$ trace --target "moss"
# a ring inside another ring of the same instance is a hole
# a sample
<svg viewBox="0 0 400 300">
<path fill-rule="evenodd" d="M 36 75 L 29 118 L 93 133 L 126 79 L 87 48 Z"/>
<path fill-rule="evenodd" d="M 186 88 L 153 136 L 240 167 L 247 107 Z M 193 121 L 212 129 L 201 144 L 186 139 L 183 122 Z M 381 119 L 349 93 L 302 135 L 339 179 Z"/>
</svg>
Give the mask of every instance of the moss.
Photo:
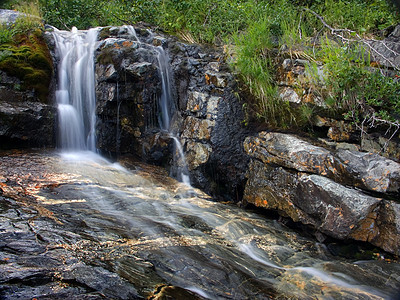
<svg viewBox="0 0 400 300">
<path fill-rule="evenodd" d="M 100 64 L 105 65 L 114 64 L 115 62 L 114 58 L 115 52 L 113 47 L 108 47 L 108 48 L 101 50 L 100 54 L 97 57 L 97 62 Z"/>
<path fill-rule="evenodd" d="M 41 31 L 36 30 L 23 35 L 15 36 L 12 43 L 4 44 L 0 46 L 0 53 L 6 54 L 8 55 L 0 55 L 0 69 L 10 75 L 16 77 L 22 81 L 21 88 L 27 90 L 34 90 L 40 101 L 45 102 L 48 96 L 53 67 L 52 60 L 47 45 L 44 40 Z"/>
<path fill-rule="evenodd" d="M 100 41 L 101 40 L 108 38 L 109 36 L 110 38 L 110 28 L 112 27 L 105 27 L 101 29 L 98 36 Z"/>
</svg>

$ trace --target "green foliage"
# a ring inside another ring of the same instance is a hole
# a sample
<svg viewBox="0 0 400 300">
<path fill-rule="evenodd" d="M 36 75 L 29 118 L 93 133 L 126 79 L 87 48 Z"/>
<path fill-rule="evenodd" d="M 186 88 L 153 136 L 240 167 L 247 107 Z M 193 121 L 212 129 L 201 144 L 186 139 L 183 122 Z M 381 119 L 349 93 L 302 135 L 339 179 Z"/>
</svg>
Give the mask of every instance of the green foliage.
<svg viewBox="0 0 400 300">
<path fill-rule="evenodd" d="M 361 124 L 362 122 L 374 116 L 389 122 L 394 122 L 400 118 L 400 84 L 396 78 L 385 76 L 378 69 L 370 67 L 370 59 L 368 55 L 361 55 L 366 51 L 359 47 L 341 46 L 327 39 L 322 45 L 321 49 L 318 54 L 319 59 L 323 62 L 324 68 L 324 77 L 319 86 L 324 86 L 324 90 L 320 92 L 325 96 L 327 105 L 337 112 L 343 114 L 346 118 L 351 119 L 357 124 Z"/>
<path fill-rule="evenodd" d="M 351 1 L 339 0 L 325 0 L 324 6 L 319 3 L 315 3 L 312 7 L 319 13 L 324 16 L 327 23 L 336 28 L 345 28 L 357 31 L 357 32 L 364 33 L 376 30 L 381 30 L 396 23 L 397 19 L 394 7 L 389 4 L 388 1 L 382 0 L 355 0 Z"/>
<path fill-rule="evenodd" d="M 7 26 L 2 24 L 0 24 L 0 44 L 3 44 L 12 42 L 13 34 L 12 30 Z M 0 56 L 1 58 L 1 54 Z"/>
<path fill-rule="evenodd" d="M 233 65 L 250 91 L 255 97 L 256 103 L 251 104 L 256 107 L 258 111 L 258 116 L 273 126 L 288 127 L 298 122 L 300 116 L 290 107 L 289 103 L 281 100 L 278 95 L 275 77 L 274 49 L 282 44 L 291 46 L 298 42 L 298 38 L 295 32 L 297 29 L 296 19 L 298 19 L 298 13 L 290 6 L 288 1 L 281 0 L 274 4 L 265 4 L 262 8 L 266 13 L 264 17 L 257 22 L 252 23 L 247 30 L 245 34 L 239 34 L 235 35 L 234 39 L 236 47 L 237 57 Z"/>
<path fill-rule="evenodd" d="M 296 111 L 289 104 L 279 99 L 275 75 L 276 63 L 274 59 L 283 48 L 289 53 L 305 51 L 312 46 L 315 51 L 305 53 L 313 60 L 319 60 L 326 64 L 326 77 L 325 84 L 330 87 L 320 93 L 332 110 L 341 111 L 350 110 L 352 115 L 364 116 L 366 111 L 373 111 L 386 118 L 390 118 L 397 114 L 398 102 L 393 96 L 397 90 L 397 83 L 381 76 L 376 72 L 369 72 L 364 58 L 357 57 L 355 49 L 345 49 L 340 45 L 331 46 L 322 44 L 321 52 L 310 43 L 310 37 L 324 36 L 327 31 L 320 19 L 303 7 L 311 9 L 321 16 L 329 26 L 337 28 L 347 28 L 355 31 L 362 36 L 369 36 L 400 21 L 395 9 L 385 0 L 258 0 L 120 0 L 38 0 L 41 14 L 46 23 L 51 24 L 61 29 L 69 29 L 75 26 L 81 29 L 97 26 L 132 24 L 139 22 L 149 23 L 167 32 L 178 35 L 190 42 L 223 43 L 235 44 L 235 60 L 231 66 L 239 75 L 254 100 L 249 106 L 256 107 L 259 117 L 276 126 L 285 126 L 300 125 L 312 119 L 313 111 L 307 106 L 301 107 Z M 32 26 L 16 24 L 14 28 L 0 28 L 0 43 L 5 44 L 10 43 L 14 36 Z M 19 9 L 24 5 L 28 8 L 31 1 L 9 0 L 7 5 Z M 10 50 L 4 49 L 0 51 L 0 58 L 7 58 Z M 316 77 L 314 85 L 320 79 Z"/>
</svg>

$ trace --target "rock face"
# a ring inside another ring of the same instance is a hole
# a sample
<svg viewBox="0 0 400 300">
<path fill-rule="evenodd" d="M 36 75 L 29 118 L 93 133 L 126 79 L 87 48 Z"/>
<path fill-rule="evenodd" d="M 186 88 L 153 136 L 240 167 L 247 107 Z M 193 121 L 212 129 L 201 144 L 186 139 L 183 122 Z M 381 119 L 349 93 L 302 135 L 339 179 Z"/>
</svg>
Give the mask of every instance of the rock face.
<svg viewBox="0 0 400 300">
<path fill-rule="evenodd" d="M 157 101 L 161 91 L 161 85 L 157 65 L 157 53 L 150 45 L 142 46 L 133 33 L 128 31 L 128 26 L 105 28 L 99 33 L 100 43 L 96 53 L 96 63 L 95 67 L 96 77 L 97 123 L 97 132 L 98 148 L 106 152 L 117 153 L 135 153 L 142 154 L 142 146 L 146 137 L 152 133 L 152 129 L 157 127 Z M 144 34 L 150 34 L 144 30 Z"/>
<path fill-rule="evenodd" d="M 52 70 L 49 51 L 42 35 L 40 33 L 29 36 L 30 42 L 11 44 L 2 44 L 0 63 L 0 149 L 22 147 L 35 147 L 54 146 L 55 142 L 55 124 L 54 119 L 56 115 L 56 111 L 47 97 L 52 75 L 51 68 Z M 11 26 L 22 14 L 15 11 L 0 9 L 0 25 Z M 19 48 L 24 49 L 22 53 Z"/>
<path fill-rule="evenodd" d="M 41 103 L 32 91 L 19 90 L 20 83 L 19 79 L 9 76 L 5 73 L 0 71 L 0 148 L 31 147 L 53 146 L 55 142 L 55 127 L 54 118 L 56 112 L 54 107 L 45 103 Z"/>
<path fill-rule="evenodd" d="M 399 203 L 385 198 L 391 193 L 395 199 L 399 199 L 400 164 L 375 154 L 344 150 L 340 150 L 335 153 L 289 134 L 260 132 L 258 136 L 246 138 L 244 145 L 246 151 L 251 158 L 249 169 L 247 174 L 248 178 L 244 194 L 244 201 L 262 207 L 276 211 L 283 216 L 310 226 L 328 236 L 339 239 L 352 239 L 369 242 L 387 251 L 398 255 L 400 251 L 399 228 L 398 224 L 399 212 Z"/>
<path fill-rule="evenodd" d="M 123 26 L 104 28 L 99 34 L 100 42 L 96 55 L 96 89 L 98 121 L 97 126 L 98 148 L 107 153 L 134 153 L 147 161 L 168 167 L 173 159 L 174 147 L 173 136 L 179 139 L 183 147 L 192 183 L 210 193 L 216 195 L 224 194 L 231 199 L 242 193 L 247 158 L 242 147 L 244 136 L 241 122 L 244 118 L 241 105 L 234 95 L 235 82 L 223 62 L 223 51 L 216 49 L 205 49 L 197 45 L 190 45 L 165 37 L 157 35 L 146 29 Z M 161 110 L 159 101 L 163 87 L 161 82 L 162 72 L 158 58 L 161 47 L 166 54 L 170 68 L 168 72 L 171 88 L 169 109 L 171 116 L 169 134 L 160 129 Z"/>
</svg>

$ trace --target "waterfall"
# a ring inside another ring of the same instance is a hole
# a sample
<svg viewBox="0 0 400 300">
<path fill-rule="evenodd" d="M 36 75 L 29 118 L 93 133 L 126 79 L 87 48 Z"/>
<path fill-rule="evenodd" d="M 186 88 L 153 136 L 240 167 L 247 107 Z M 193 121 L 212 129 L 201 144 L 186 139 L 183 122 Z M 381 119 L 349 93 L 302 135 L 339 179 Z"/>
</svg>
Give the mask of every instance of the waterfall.
<svg viewBox="0 0 400 300">
<path fill-rule="evenodd" d="M 170 76 L 170 72 L 168 63 L 168 59 L 164 50 L 160 45 L 156 49 L 158 53 L 157 57 L 162 86 L 162 91 L 159 102 L 160 108 L 161 109 L 160 116 L 160 122 L 161 129 L 170 132 L 171 111 L 173 106 L 171 87 Z"/>
<path fill-rule="evenodd" d="M 162 90 L 159 101 L 160 111 L 160 126 L 163 131 L 167 131 L 171 138 L 173 139 L 176 150 L 174 155 L 175 165 L 177 169 L 177 173 L 175 177 L 187 185 L 190 186 L 189 170 L 188 169 L 182 145 L 178 137 L 174 133 L 171 129 L 171 120 L 175 107 L 173 100 L 172 93 L 172 88 L 169 62 L 168 57 L 162 47 L 158 46 L 156 49 L 158 53 L 157 57 L 162 86 Z"/>
<path fill-rule="evenodd" d="M 58 107 L 59 131 L 59 147 L 64 150 L 83 150 L 96 151 L 95 129 L 96 119 L 95 108 L 96 110 L 94 67 L 94 52 L 97 39 L 98 29 L 91 29 L 87 31 L 79 31 L 74 27 L 71 32 L 67 31 L 63 31 L 55 29 L 53 33 L 56 45 L 56 53 L 60 61 L 58 65 L 58 85 L 56 93 L 56 100 Z"/>
</svg>

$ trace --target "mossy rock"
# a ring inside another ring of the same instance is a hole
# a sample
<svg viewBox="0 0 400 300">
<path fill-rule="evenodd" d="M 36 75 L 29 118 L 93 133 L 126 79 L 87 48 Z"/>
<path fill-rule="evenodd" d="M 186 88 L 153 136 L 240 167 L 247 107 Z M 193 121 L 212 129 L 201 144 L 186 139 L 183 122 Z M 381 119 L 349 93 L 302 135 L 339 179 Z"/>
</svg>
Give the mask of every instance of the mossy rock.
<svg viewBox="0 0 400 300">
<path fill-rule="evenodd" d="M 14 37 L 13 43 L 0 45 L 0 69 L 9 75 L 20 79 L 22 83 L 21 88 L 27 90 L 34 90 L 36 95 L 40 100 L 42 102 L 46 102 L 48 97 L 50 81 L 52 76 L 53 68 L 52 60 L 47 45 L 43 39 L 42 32 L 38 30 Z"/>
</svg>

